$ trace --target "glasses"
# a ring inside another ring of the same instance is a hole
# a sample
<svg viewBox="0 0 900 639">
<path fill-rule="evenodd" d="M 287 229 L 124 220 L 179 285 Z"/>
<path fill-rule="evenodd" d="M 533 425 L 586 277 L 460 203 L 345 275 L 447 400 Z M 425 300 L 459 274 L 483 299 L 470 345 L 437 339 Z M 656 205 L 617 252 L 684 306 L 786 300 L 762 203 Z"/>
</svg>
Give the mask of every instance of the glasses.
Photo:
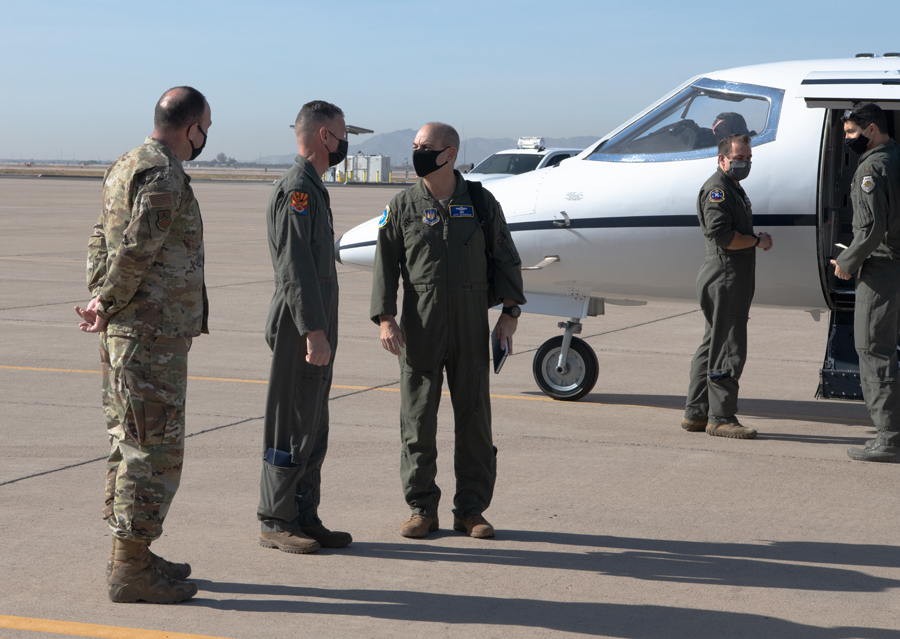
<svg viewBox="0 0 900 639">
<path fill-rule="evenodd" d="M 335 134 L 325 127 L 328 132 L 334 137 L 339 140 L 343 140 L 345 141 L 347 140 L 347 136 L 346 132 L 345 132 L 343 137 L 339 136 Z"/>
</svg>

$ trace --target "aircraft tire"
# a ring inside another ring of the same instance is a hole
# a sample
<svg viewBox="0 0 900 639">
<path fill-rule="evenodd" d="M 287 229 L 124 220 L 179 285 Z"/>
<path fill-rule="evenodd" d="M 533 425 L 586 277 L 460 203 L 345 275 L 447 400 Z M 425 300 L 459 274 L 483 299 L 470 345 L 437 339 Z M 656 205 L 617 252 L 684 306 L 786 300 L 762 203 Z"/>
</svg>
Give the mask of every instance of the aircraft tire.
<svg viewBox="0 0 900 639">
<path fill-rule="evenodd" d="M 560 373 L 556 369 L 564 336 L 558 335 L 548 340 L 537 350 L 533 362 L 533 375 L 540 389 L 551 398 L 564 401 L 573 401 L 579 399 L 591 391 L 597 381 L 599 370 L 598 361 L 592 348 L 583 340 L 576 337 L 572 338 L 567 361 L 570 370 Z"/>
</svg>

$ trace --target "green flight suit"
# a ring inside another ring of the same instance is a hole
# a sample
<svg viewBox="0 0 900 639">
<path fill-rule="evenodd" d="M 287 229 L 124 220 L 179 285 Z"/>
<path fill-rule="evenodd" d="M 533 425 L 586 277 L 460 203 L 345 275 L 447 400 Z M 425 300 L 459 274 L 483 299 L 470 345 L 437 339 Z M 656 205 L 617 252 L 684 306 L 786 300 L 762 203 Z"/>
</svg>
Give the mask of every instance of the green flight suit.
<svg viewBox="0 0 900 639">
<path fill-rule="evenodd" d="M 268 240 L 275 276 L 275 292 L 271 301 L 265 333 L 266 340 L 273 353 L 264 422 L 262 471 L 258 515 L 264 533 L 321 524 L 317 511 L 320 499 L 321 468 L 327 451 L 329 423 L 328 403 L 338 331 L 338 283 L 334 255 L 334 236 L 329 194 L 311 162 L 298 154 L 296 162 L 276 184 L 270 197 L 266 213 Z M 326 366 L 315 366 L 306 361 L 306 333 L 323 329 L 332 350 L 332 358 Z M 286 459 L 272 463 L 265 458 L 270 448 L 283 453 Z"/>
<path fill-rule="evenodd" d="M 900 447 L 900 371 L 898 365 L 897 345 L 900 334 L 900 146 L 892 139 L 886 143 L 862 154 L 852 181 L 851 198 L 853 209 L 853 239 L 850 245 L 836 260 L 843 270 L 857 276 L 854 321 L 855 346 L 859 356 L 861 386 L 868 410 L 878 432 L 877 445 Z"/>
<path fill-rule="evenodd" d="M 489 384 L 488 259 L 485 252 L 485 231 L 471 201 L 466 181 L 457 173 L 457 187 L 446 208 L 433 198 L 422 181 L 394 197 L 379 223 L 370 314 L 376 324 L 383 315 L 397 315 L 398 279 L 403 278 L 403 311 L 400 323 L 405 345 L 399 358 L 401 373 L 401 477 L 405 499 L 413 512 L 436 517 L 441 490 L 435 484 L 437 415 L 445 368 L 456 422 L 454 468 L 456 477 L 455 512 L 461 515 L 482 513 L 490 505 L 496 477 L 496 456 L 492 441 Z M 490 216 L 486 221 L 494 270 L 491 285 L 497 296 L 524 303 L 521 262 L 498 202 L 485 190 Z"/>
<path fill-rule="evenodd" d="M 736 421 L 739 381 L 747 355 L 747 323 L 755 286 L 755 247 L 736 250 L 727 249 L 737 233 L 753 235 L 751 203 L 742 187 L 719 168 L 704 184 L 698 196 L 697 212 L 706 247 L 706 258 L 698 275 L 696 286 L 699 302 L 705 318 L 704 338 L 692 361 L 685 413 L 685 419 L 718 424 Z"/>
</svg>

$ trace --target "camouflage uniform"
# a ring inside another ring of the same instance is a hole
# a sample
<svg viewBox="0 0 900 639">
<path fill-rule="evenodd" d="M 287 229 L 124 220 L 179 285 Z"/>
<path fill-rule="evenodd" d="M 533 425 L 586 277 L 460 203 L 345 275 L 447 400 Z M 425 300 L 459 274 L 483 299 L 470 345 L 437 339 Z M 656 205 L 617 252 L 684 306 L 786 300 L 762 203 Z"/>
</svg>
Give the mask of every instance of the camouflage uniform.
<svg viewBox="0 0 900 639">
<path fill-rule="evenodd" d="M 414 514 L 436 517 L 441 492 L 436 483 L 436 442 L 438 409 L 445 368 L 455 417 L 454 467 L 456 476 L 455 513 L 461 517 L 481 514 L 491 503 L 496 477 L 496 458 L 492 440 L 489 383 L 489 290 L 492 284 L 496 296 L 524 303 L 521 262 L 498 202 L 485 189 L 484 193 L 491 218 L 482 221 L 477 215 L 465 180 L 457 173 L 457 187 L 446 207 L 432 197 L 423 181 L 395 196 L 382 217 L 377 243 L 370 311 L 371 319 L 378 325 L 381 316 L 397 314 L 398 280 L 403 279 L 403 310 L 400 325 L 405 344 L 399 357 L 401 376 L 401 478 L 405 499 Z M 490 284 L 488 262 L 485 250 L 486 234 L 490 239 L 494 273 Z"/>
<path fill-rule="evenodd" d="M 116 160 L 104 176 L 102 212 L 89 241 L 87 280 L 91 295 L 99 299 L 97 314 L 109 322 L 101 337 L 102 400 L 111 446 L 107 467 L 106 504 L 102 514 L 118 539 L 153 541 L 161 535 L 163 521 L 179 484 L 183 455 L 185 394 L 187 377 L 187 355 L 193 337 L 207 332 L 208 307 L 204 278 L 204 256 L 200 210 L 180 161 L 164 143 L 147 137 L 145 143 Z"/>
<path fill-rule="evenodd" d="M 335 263 L 333 222 L 328 192 L 310 161 L 298 154 L 294 164 L 274 187 L 267 207 L 266 218 L 270 253 L 275 273 L 275 290 L 270 306 L 265 333 L 266 341 L 273 352 L 264 424 L 260 497 L 257 515 L 263 532 L 277 532 L 322 524 L 317 514 L 320 498 L 321 468 L 327 451 L 329 427 L 328 401 L 332 380 L 333 363 L 338 341 L 338 283 Z M 306 362 L 306 334 L 322 329 L 332 349 L 332 359 L 323 367 Z M 266 454 L 271 448 L 284 454 L 285 460 L 266 461 Z"/>
<path fill-rule="evenodd" d="M 874 446 L 900 447 L 900 367 L 898 363 L 897 342 L 900 331 L 900 146 L 892 139 L 862 154 L 851 187 L 853 242 L 835 261 L 847 273 L 856 274 L 856 291 L 854 317 L 855 346 L 859 357 L 861 386 L 866 404 L 878 434 Z"/>
</svg>

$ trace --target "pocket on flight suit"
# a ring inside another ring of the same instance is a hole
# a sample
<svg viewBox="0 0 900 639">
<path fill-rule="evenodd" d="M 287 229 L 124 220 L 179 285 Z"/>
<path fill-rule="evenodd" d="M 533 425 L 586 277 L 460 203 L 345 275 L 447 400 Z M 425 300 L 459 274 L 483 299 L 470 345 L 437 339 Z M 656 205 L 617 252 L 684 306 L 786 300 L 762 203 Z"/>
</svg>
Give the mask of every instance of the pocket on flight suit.
<svg viewBox="0 0 900 639">
<path fill-rule="evenodd" d="M 896 326 L 891 313 L 887 312 L 888 309 L 877 302 L 877 295 L 871 289 L 865 292 L 876 299 L 860 301 L 858 297 L 854 311 L 854 338 L 856 350 L 860 355 L 860 372 L 863 379 L 877 383 L 893 383 L 899 376 L 896 339 L 885 341 L 885 335 L 893 335 Z"/>
<path fill-rule="evenodd" d="M 298 484 L 303 468 L 299 466 L 282 467 L 273 465 L 264 459 L 260 487 L 260 501 L 259 514 L 264 518 L 271 518 L 290 522 L 297 518 L 299 512 L 296 501 L 296 496 Z"/>
<path fill-rule="evenodd" d="M 415 372 L 430 373 L 435 371 L 443 355 L 443 351 L 438 344 L 447 336 L 432 334 L 437 294 L 433 283 L 421 283 L 417 284 L 404 284 L 403 305 L 400 326 L 405 345 L 402 349 L 400 360 L 401 367 Z"/>
</svg>

